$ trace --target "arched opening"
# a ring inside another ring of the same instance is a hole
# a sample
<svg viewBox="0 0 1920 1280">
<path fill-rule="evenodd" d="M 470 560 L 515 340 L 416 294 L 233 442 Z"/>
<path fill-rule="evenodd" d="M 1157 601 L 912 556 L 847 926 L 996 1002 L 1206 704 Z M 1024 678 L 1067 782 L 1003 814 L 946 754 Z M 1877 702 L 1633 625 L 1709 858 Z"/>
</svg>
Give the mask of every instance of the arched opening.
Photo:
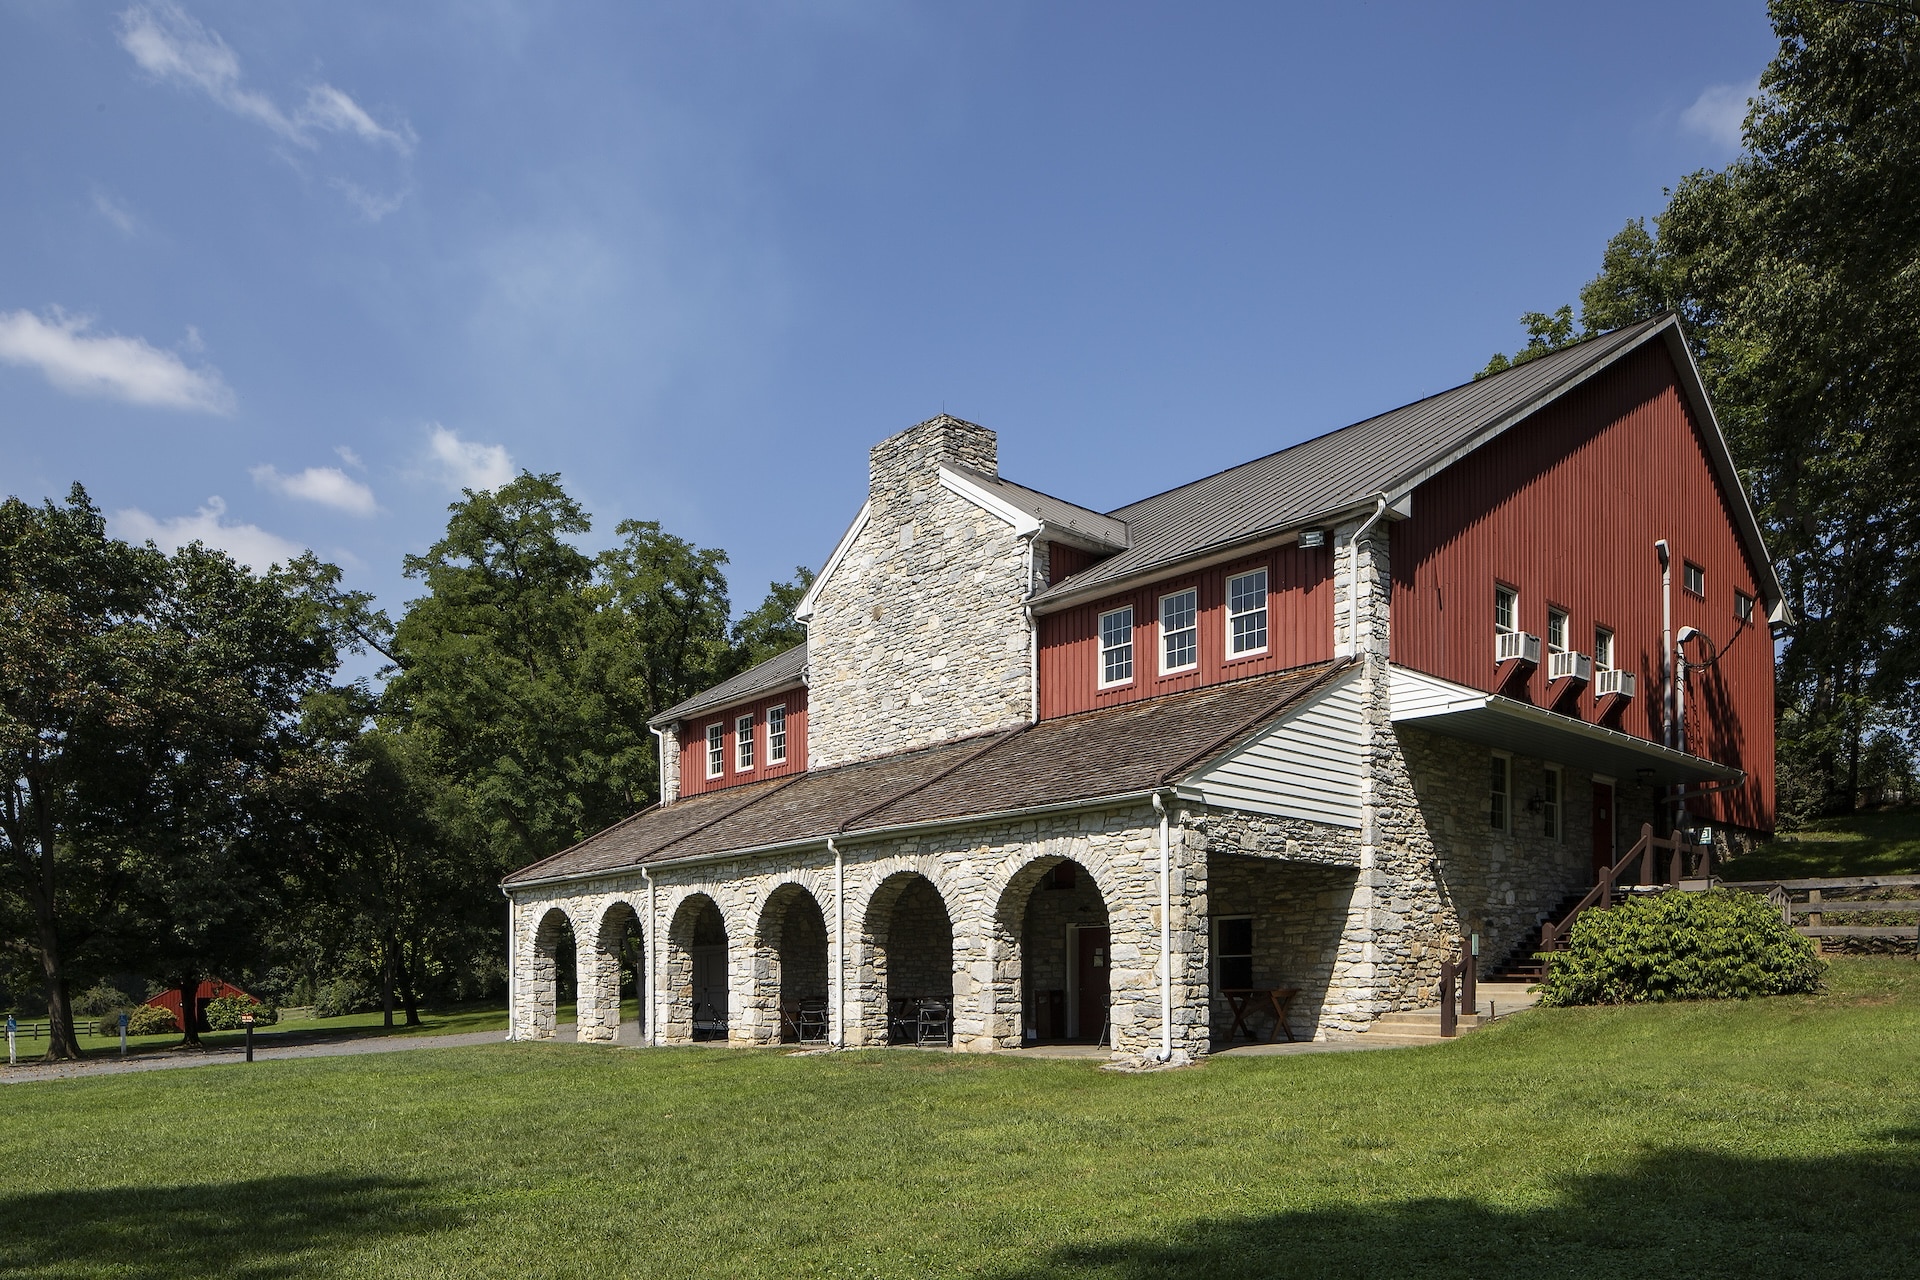
<svg viewBox="0 0 1920 1280">
<path fill-rule="evenodd" d="M 870 1044 L 951 1044 L 954 997 L 953 928 L 943 897 L 926 877 L 906 871 L 888 878 L 876 891 L 866 913 L 864 948 L 867 960 L 861 975 L 864 1040 Z"/>
<path fill-rule="evenodd" d="M 704 894 L 693 894 L 683 901 L 676 912 L 668 932 L 669 954 L 663 975 L 667 1008 L 663 1020 L 666 1038 L 678 1040 L 725 1040 L 728 1036 L 730 1017 L 728 986 L 728 938 L 724 918 L 714 900 Z"/>
<path fill-rule="evenodd" d="M 1112 1044 L 1110 979 L 1112 958 L 1108 905 L 1087 868 L 1069 858 L 1037 859 L 1013 878 L 1002 900 L 999 923 L 1002 935 L 1018 947 L 1012 963 L 1002 966 L 1002 977 L 1018 988 L 1021 1044 L 1062 1043 Z"/>
<path fill-rule="evenodd" d="M 639 1043 L 647 1014 L 640 997 L 644 989 L 645 955 L 639 913 L 630 903 L 614 902 L 603 915 L 590 956 L 582 967 L 582 989 L 577 1008 L 578 1039 L 584 1040 L 619 1041 L 625 1002 L 631 999 L 636 1032 L 627 1036 L 628 1042 Z"/>
<path fill-rule="evenodd" d="M 758 1037 L 773 1042 L 824 1042 L 828 1035 L 829 980 L 828 937 L 823 911 L 814 895 L 798 884 L 784 884 L 770 894 L 760 918 L 755 957 L 755 992 L 759 1006 Z"/>
<path fill-rule="evenodd" d="M 574 1004 L 577 982 L 575 935 L 571 920 L 563 909 L 554 906 L 545 913 L 534 931 L 530 972 L 527 976 L 524 997 L 528 1007 L 528 1022 L 532 1038 L 549 1039 L 556 1034 L 561 1006 Z"/>
</svg>

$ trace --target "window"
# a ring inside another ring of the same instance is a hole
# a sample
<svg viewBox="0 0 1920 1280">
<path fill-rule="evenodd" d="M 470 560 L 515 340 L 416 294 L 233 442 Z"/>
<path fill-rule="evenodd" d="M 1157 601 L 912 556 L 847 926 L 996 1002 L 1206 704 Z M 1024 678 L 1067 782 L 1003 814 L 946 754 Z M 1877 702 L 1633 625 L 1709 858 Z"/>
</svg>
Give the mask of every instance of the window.
<svg viewBox="0 0 1920 1280">
<path fill-rule="evenodd" d="M 1550 607 L 1548 615 L 1547 640 L 1549 652 L 1564 652 L 1568 651 L 1569 615 L 1565 610 Z"/>
<path fill-rule="evenodd" d="M 747 714 L 736 719 L 736 771 L 750 771 L 755 765 L 754 716 Z"/>
<path fill-rule="evenodd" d="M 769 708 L 767 712 L 767 761 L 769 765 L 784 763 L 787 757 L 786 748 L 786 710 L 783 704 Z"/>
<path fill-rule="evenodd" d="M 1511 633 L 1517 630 L 1518 599 L 1516 591 L 1511 588 L 1497 585 L 1495 589 L 1495 616 L 1496 632 L 1502 634 Z"/>
<path fill-rule="evenodd" d="M 1245 990 L 1253 987 L 1253 922 L 1251 917 L 1226 917 L 1215 920 L 1215 957 L 1217 986 L 1224 990 Z"/>
<path fill-rule="evenodd" d="M 1100 686 L 1107 687 L 1131 682 L 1133 674 L 1133 611 L 1130 606 L 1101 614 L 1099 618 L 1100 644 Z"/>
<path fill-rule="evenodd" d="M 1614 634 L 1610 629 L 1603 627 L 1596 627 L 1594 635 L 1593 667 L 1596 673 L 1613 669 L 1614 665 Z"/>
<path fill-rule="evenodd" d="M 1491 831 L 1505 832 L 1510 830 L 1511 807 L 1510 802 L 1511 778 L 1511 758 L 1503 754 L 1496 753 L 1492 756 L 1489 819 Z"/>
<path fill-rule="evenodd" d="M 1703 568 L 1691 562 L 1686 562 L 1684 566 L 1684 585 L 1686 591 L 1696 596 L 1704 598 L 1705 594 L 1705 580 Z"/>
<path fill-rule="evenodd" d="M 1228 585 L 1229 656 L 1259 653 L 1266 651 L 1268 640 L 1268 576 L 1265 568 L 1230 578 Z"/>
<path fill-rule="evenodd" d="M 1752 622 L 1755 599 L 1743 592 L 1735 591 L 1735 611 L 1737 620 L 1741 625 L 1746 625 Z"/>
<path fill-rule="evenodd" d="M 715 723 L 709 726 L 706 731 L 707 743 L 707 761 L 706 776 L 711 779 L 720 777 L 724 772 L 724 725 Z"/>
<path fill-rule="evenodd" d="M 1197 591 L 1191 589 L 1160 598 L 1161 674 L 1193 669 L 1197 664 Z"/>
<path fill-rule="evenodd" d="M 1546 767 L 1542 799 L 1542 813 L 1543 835 L 1549 839 L 1557 841 L 1562 839 L 1563 774 L 1558 766 L 1550 765 Z"/>
</svg>

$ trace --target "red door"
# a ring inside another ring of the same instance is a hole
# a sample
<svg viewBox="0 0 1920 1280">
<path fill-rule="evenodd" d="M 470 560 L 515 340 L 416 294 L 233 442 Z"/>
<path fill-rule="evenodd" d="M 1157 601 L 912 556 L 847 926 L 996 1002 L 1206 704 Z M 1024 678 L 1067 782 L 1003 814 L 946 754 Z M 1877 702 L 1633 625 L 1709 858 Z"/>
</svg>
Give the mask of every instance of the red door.
<svg viewBox="0 0 1920 1280">
<path fill-rule="evenodd" d="M 1614 856 L 1614 788 L 1612 784 L 1595 782 L 1592 788 L 1593 825 L 1592 830 L 1592 855 L 1596 881 L 1600 872 L 1613 864 Z"/>
<path fill-rule="evenodd" d="M 1106 927 L 1092 928 L 1083 927 L 1076 930 L 1078 979 L 1077 1038 L 1084 1041 L 1099 1039 L 1107 1021 L 1109 993 L 1109 931 Z"/>
</svg>

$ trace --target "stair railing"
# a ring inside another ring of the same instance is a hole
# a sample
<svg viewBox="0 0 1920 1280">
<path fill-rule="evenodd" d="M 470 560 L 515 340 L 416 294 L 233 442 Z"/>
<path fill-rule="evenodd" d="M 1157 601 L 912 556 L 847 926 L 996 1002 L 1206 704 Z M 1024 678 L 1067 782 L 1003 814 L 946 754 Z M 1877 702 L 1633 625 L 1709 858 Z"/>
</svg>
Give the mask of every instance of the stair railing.
<svg viewBox="0 0 1920 1280">
<path fill-rule="evenodd" d="M 1612 904 L 1619 881 L 1638 864 L 1638 875 L 1627 883 L 1632 886 L 1670 888 L 1679 884 L 1691 866 L 1694 876 L 1704 878 L 1711 872 L 1711 845 L 1695 844 L 1682 833 L 1667 837 L 1654 836 L 1651 824 L 1643 824 L 1639 840 L 1616 862 L 1601 871 L 1595 884 L 1563 920 L 1542 922 L 1540 952 L 1552 952 L 1564 949 L 1574 923 L 1587 908 L 1608 909 Z M 1667 859 L 1657 859 L 1657 853 L 1670 853 Z"/>
</svg>

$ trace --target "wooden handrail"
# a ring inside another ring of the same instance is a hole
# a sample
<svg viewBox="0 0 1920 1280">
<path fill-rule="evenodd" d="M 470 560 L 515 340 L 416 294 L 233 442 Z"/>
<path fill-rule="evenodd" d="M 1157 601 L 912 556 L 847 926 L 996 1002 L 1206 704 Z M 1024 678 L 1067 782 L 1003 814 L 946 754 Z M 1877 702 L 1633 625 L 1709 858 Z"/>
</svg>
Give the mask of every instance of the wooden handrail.
<svg viewBox="0 0 1920 1280">
<path fill-rule="evenodd" d="M 1596 883 L 1563 920 L 1542 922 L 1540 952 L 1550 952 L 1562 949 L 1576 919 L 1588 908 L 1606 909 L 1611 906 L 1617 882 L 1638 859 L 1641 871 L 1634 884 L 1673 886 L 1685 877 L 1686 866 L 1691 862 L 1695 865 L 1697 876 L 1706 877 L 1711 869 L 1711 846 L 1695 844 L 1682 835 L 1660 837 L 1654 836 L 1651 824 L 1642 824 L 1640 837 L 1624 856 L 1601 872 Z M 1655 856 L 1658 851 L 1670 852 L 1665 878 L 1657 877 Z"/>
</svg>

